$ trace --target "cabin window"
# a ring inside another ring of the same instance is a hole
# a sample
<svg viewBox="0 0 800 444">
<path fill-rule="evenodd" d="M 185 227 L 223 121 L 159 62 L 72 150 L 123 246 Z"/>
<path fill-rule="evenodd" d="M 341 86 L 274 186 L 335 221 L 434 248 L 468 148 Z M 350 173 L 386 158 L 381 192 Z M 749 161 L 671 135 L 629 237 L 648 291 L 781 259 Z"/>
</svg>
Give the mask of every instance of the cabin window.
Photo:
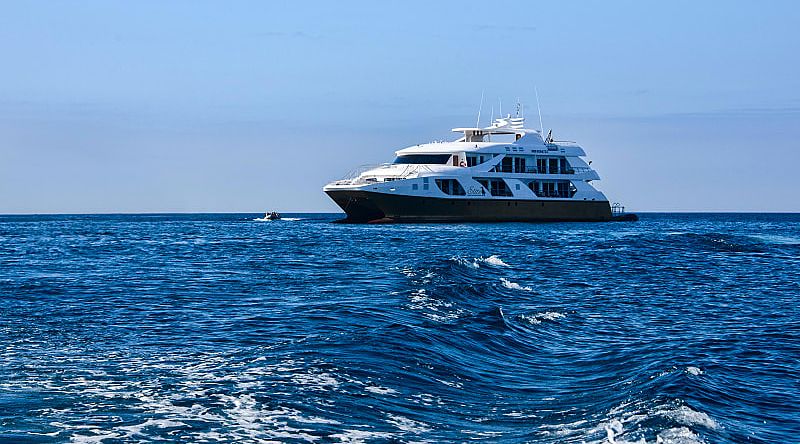
<svg viewBox="0 0 800 444">
<path fill-rule="evenodd" d="M 509 156 L 507 156 L 502 159 L 500 171 L 503 172 L 513 172 L 513 166 L 514 158 Z"/>
<path fill-rule="evenodd" d="M 547 171 L 547 159 L 545 158 L 538 158 L 537 161 L 537 172 L 540 173 L 546 173 Z"/>
<path fill-rule="evenodd" d="M 418 184 L 414 183 L 416 184 L 412 184 L 412 190 L 418 190 L 419 186 L 418 188 Z"/>
<path fill-rule="evenodd" d="M 402 155 L 397 157 L 393 162 L 395 164 L 447 164 L 451 157 L 449 154 L 413 154 L 409 155 Z M 455 164 L 457 165 L 457 160 L 455 160 Z"/>
<path fill-rule="evenodd" d="M 454 179 L 435 179 L 436 184 L 443 193 L 450 195 L 464 196 L 466 193 L 464 189 L 461 185 L 458 180 Z"/>
<path fill-rule="evenodd" d="M 467 155 L 466 158 L 467 166 L 469 167 L 473 167 L 482 164 L 488 160 L 488 156 L 484 155 Z"/>
<path fill-rule="evenodd" d="M 488 190 L 490 195 L 495 196 L 511 196 L 513 195 L 511 191 L 508 187 L 504 180 L 500 179 L 476 179 L 482 186 Z"/>
<path fill-rule="evenodd" d="M 527 186 L 539 197 L 564 198 L 570 198 L 574 196 L 578 189 L 573 185 L 571 181 L 565 180 L 558 180 L 552 181 L 531 181 Z"/>
<path fill-rule="evenodd" d="M 514 172 L 517 173 L 526 173 L 525 169 L 526 159 L 523 157 L 514 157 Z"/>
<path fill-rule="evenodd" d="M 559 162 L 557 158 L 550 158 L 549 161 L 549 173 L 552 174 L 557 174 L 558 170 Z"/>
</svg>

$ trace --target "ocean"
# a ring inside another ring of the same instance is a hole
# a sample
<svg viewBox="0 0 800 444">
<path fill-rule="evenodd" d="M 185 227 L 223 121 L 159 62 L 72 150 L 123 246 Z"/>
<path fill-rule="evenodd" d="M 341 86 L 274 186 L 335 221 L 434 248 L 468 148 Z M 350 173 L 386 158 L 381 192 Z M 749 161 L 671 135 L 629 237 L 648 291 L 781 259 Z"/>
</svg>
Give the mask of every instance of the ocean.
<svg viewBox="0 0 800 444">
<path fill-rule="evenodd" d="M 290 220 L 259 221 L 256 214 L 0 216 L 0 442 L 27 443 L 74 442 L 511 442 L 784 443 L 800 441 L 800 214 L 641 214 L 640 222 L 610 223 L 355 225 L 331 224 L 337 215 L 293 214 Z"/>
</svg>

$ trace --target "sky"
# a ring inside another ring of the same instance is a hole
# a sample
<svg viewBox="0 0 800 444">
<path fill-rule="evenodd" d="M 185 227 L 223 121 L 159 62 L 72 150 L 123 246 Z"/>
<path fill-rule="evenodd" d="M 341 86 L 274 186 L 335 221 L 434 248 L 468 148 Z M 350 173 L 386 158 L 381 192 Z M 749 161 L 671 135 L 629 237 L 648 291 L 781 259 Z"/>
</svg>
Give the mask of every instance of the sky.
<svg viewBox="0 0 800 444">
<path fill-rule="evenodd" d="M 450 128 L 474 125 L 483 92 L 482 124 L 488 124 L 491 110 L 508 112 L 516 98 L 524 103 L 529 126 L 538 127 L 535 104 L 538 89 L 545 132 L 552 127 L 555 138 L 579 141 L 602 178 L 594 185 L 630 211 L 800 211 L 798 177 L 800 123 L 800 4 L 794 1 L 744 2 L 732 1 L 366 2 L 54 1 L 5 2 L 0 17 L 0 213 L 283 212 L 337 212 L 321 187 L 360 165 L 391 161 L 398 148 L 453 137 Z"/>
</svg>

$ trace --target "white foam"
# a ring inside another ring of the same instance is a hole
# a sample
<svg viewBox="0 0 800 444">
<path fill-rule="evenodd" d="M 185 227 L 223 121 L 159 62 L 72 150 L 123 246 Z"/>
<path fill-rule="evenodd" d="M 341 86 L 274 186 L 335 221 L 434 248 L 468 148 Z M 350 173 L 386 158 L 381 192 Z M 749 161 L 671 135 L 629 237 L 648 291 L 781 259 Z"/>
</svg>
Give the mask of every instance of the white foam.
<svg viewBox="0 0 800 444">
<path fill-rule="evenodd" d="M 521 319 L 534 325 L 542 324 L 542 321 L 554 321 L 567 316 L 563 314 L 558 312 L 545 312 L 543 313 L 525 314 L 520 316 Z"/>
<path fill-rule="evenodd" d="M 330 438 L 338 440 L 343 443 L 350 443 L 354 444 L 359 443 L 363 443 L 374 440 L 387 440 L 394 437 L 394 434 L 385 432 L 377 432 L 365 430 L 353 429 L 347 429 L 340 433 L 330 435 Z"/>
<path fill-rule="evenodd" d="M 685 369 L 687 373 L 694 376 L 698 376 L 704 374 L 704 373 L 700 368 L 693 366 L 689 366 Z"/>
<path fill-rule="evenodd" d="M 388 417 L 387 422 L 393 425 L 402 431 L 417 434 L 427 432 L 431 430 L 429 426 L 422 422 L 413 420 L 409 418 L 398 415 L 389 414 Z"/>
<path fill-rule="evenodd" d="M 664 430 L 658 433 L 656 437 L 656 444 L 700 444 L 704 443 L 699 438 L 697 434 L 685 427 L 678 428 L 672 428 Z"/>
<path fill-rule="evenodd" d="M 291 381 L 299 385 L 306 386 L 317 389 L 328 389 L 338 387 L 339 383 L 333 376 L 328 373 L 300 373 L 291 376 Z"/>
<path fill-rule="evenodd" d="M 480 266 L 478 262 L 478 259 L 468 260 L 464 258 L 455 256 L 450 259 L 460 265 L 476 269 L 480 268 Z"/>
<path fill-rule="evenodd" d="M 123 436 L 118 433 L 112 432 L 104 432 L 100 429 L 92 429 L 91 431 L 95 433 L 95 435 L 78 435 L 78 434 L 70 436 L 70 442 L 74 443 L 87 444 L 98 444 L 102 443 L 106 440 L 110 440 L 123 438 Z"/>
<path fill-rule="evenodd" d="M 116 429 L 128 432 L 128 436 L 141 435 L 144 429 L 150 427 L 154 427 L 162 429 L 167 428 L 186 427 L 185 423 L 168 419 L 155 419 L 151 418 L 142 423 L 126 426 L 120 426 Z"/>
<path fill-rule="evenodd" d="M 369 392 L 380 395 L 387 395 L 396 394 L 397 392 L 396 390 L 389 388 L 378 386 L 368 386 L 364 389 Z"/>
<path fill-rule="evenodd" d="M 463 388 L 463 383 L 455 381 L 449 381 L 441 379 L 435 379 L 436 381 L 441 383 L 447 386 L 460 389 Z"/>
<path fill-rule="evenodd" d="M 668 418 L 684 426 L 700 426 L 711 429 L 717 429 L 717 423 L 710 416 L 705 413 L 696 411 L 685 405 L 676 408 L 668 409 L 661 409 L 656 411 L 655 414 Z"/>
<path fill-rule="evenodd" d="M 425 289 L 419 289 L 412 292 L 409 297 L 410 301 L 409 308 L 422 311 L 425 317 L 436 322 L 451 322 L 461 317 L 465 312 L 464 310 L 454 306 L 451 302 L 432 297 L 427 294 Z"/>
<path fill-rule="evenodd" d="M 617 419 L 613 419 L 604 426 L 604 428 L 607 434 L 607 439 L 609 443 L 616 443 L 615 436 L 623 432 L 624 428 L 621 422 Z"/>
<path fill-rule="evenodd" d="M 267 222 L 288 221 L 299 221 L 303 219 L 301 218 L 297 218 L 283 217 L 279 219 L 260 218 L 256 218 L 252 219 L 253 221 L 262 222 Z"/>
<path fill-rule="evenodd" d="M 693 429 L 699 426 L 713 429 L 717 427 L 716 422 L 704 413 L 695 411 L 677 401 L 650 408 L 647 401 L 633 401 L 625 402 L 610 410 L 605 420 L 591 427 L 585 419 L 572 423 L 542 425 L 538 427 L 544 434 L 558 437 L 560 441 L 614 444 L 645 444 L 648 442 L 642 436 L 645 423 L 659 417 L 675 423 L 662 430 L 650 430 L 656 434 L 656 443 L 667 444 L 698 444 L 703 442 Z"/>
<path fill-rule="evenodd" d="M 532 288 L 528 286 L 522 286 L 519 284 L 515 282 L 513 282 L 505 278 L 500 278 L 501 282 L 504 287 L 511 289 L 525 291 L 532 291 Z"/>
<path fill-rule="evenodd" d="M 510 265 L 509 265 L 503 261 L 496 255 L 492 255 L 488 257 L 479 259 L 483 262 L 490 265 L 502 267 L 510 267 Z"/>
</svg>

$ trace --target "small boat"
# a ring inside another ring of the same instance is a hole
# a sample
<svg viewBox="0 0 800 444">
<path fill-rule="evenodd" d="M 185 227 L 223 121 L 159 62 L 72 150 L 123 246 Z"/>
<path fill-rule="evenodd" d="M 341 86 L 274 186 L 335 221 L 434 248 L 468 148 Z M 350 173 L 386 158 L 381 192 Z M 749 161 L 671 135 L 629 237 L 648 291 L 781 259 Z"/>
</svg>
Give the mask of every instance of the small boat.
<svg viewBox="0 0 800 444">
<path fill-rule="evenodd" d="M 266 220 L 278 220 L 282 219 L 280 213 L 273 211 L 274 212 L 269 212 L 265 213 L 264 218 Z"/>
</svg>

